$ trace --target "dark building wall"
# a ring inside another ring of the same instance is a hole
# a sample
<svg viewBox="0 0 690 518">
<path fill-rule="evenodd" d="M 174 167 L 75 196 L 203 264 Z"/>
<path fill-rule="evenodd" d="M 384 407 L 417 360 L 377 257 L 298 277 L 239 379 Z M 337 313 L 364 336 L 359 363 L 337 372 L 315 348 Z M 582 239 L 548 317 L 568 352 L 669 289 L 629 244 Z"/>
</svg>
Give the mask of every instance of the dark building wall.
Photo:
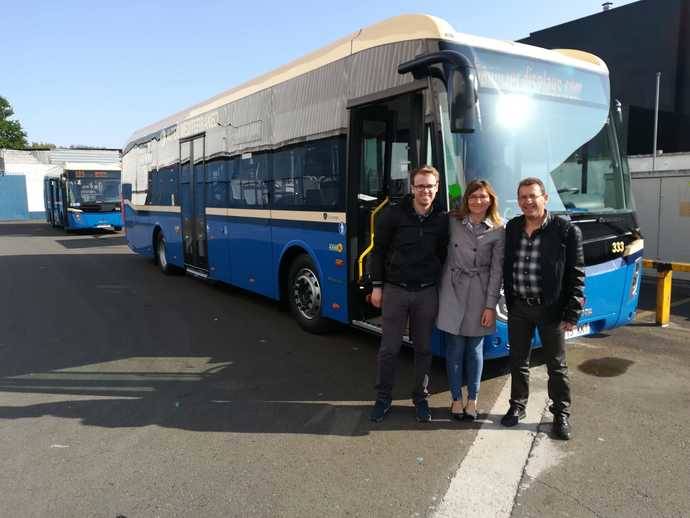
<svg viewBox="0 0 690 518">
<path fill-rule="evenodd" d="M 532 33 L 520 42 L 547 48 L 572 48 L 590 52 L 602 58 L 610 69 L 612 96 L 621 101 L 626 108 L 629 123 L 627 147 L 630 154 L 652 153 L 653 113 L 655 97 L 656 73 L 661 71 L 659 142 L 659 148 L 668 151 L 690 151 L 690 33 L 689 28 L 690 0 L 642 0 L 637 2 L 594 14 L 580 19 Z"/>
</svg>

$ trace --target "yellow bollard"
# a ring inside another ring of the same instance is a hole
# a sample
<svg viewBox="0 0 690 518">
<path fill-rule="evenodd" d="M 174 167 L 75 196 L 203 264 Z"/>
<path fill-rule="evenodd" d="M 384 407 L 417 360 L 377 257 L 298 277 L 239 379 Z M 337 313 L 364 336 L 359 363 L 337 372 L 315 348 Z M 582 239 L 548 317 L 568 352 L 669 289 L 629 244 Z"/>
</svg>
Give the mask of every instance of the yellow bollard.
<svg viewBox="0 0 690 518">
<path fill-rule="evenodd" d="M 668 326 L 670 319 L 671 296 L 672 278 L 672 269 L 665 270 L 659 269 L 658 274 L 656 306 L 656 324 L 662 326 Z"/>
</svg>

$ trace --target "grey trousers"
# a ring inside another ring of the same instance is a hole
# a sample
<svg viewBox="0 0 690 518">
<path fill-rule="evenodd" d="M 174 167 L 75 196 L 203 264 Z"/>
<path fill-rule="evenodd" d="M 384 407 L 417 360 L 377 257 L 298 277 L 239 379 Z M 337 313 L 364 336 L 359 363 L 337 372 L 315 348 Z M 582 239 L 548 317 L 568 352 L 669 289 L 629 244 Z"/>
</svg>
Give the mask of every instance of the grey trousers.
<svg viewBox="0 0 690 518">
<path fill-rule="evenodd" d="M 510 348 L 511 396 L 510 404 L 525 409 L 529 394 L 529 367 L 531 351 L 531 344 L 535 329 L 538 329 L 548 373 L 548 394 L 552 402 L 550 409 L 553 414 L 569 416 L 571 403 L 570 387 L 566 357 L 564 333 L 560 328 L 560 319 L 558 314 L 554 314 L 553 308 L 540 305 L 530 306 L 517 299 L 508 313 L 508 331 Z"/>
<path fill-rule="evenodd" d="M 436 285 L 417 291 L 410 291 L 396 285 L 385 284 L 383 291 L 382 313 L 383 319 L 383 334 L 378 354 L 377 383 L 376 381 L 377 398 L 390 401 L 395 380 L 398 357 L 408 318 L 410 323 L 410 335 L 414 348 L 414 384 L 411 398 L 415 403 L 426 399 L 428 395 L 427 389 L 430 378 L 430 370 L 432 361 L 431 344 L 431 337 L 438 309 L 438 293 Z"/>
</svg>

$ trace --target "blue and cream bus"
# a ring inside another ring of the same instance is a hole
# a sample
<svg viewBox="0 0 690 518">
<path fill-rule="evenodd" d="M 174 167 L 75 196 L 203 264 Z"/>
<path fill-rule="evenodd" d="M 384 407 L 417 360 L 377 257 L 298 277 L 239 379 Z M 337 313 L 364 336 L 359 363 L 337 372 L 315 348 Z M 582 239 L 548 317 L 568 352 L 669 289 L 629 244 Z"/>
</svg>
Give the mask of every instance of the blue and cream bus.
<svg viewBox="0 0 690 518">
<path fill-rule="evenodd" d="M 121 171 L 119 165 L 108 163 L 72 163 L 66 162 L 58 174 L 48 175 L 44 178 L 44 197 L 47 221 L 54 227 L 62 227 L 66 230 L 89 229 L 105 229 L 122 230 L 121 193 Z"/>
<path fill-rule="evenodd" d="M 123 153 L 123 188 L 127 241 L 132 251 L 153 257 L 164 273 L 176 270 L 227 283 L 288 303 L 299 324 L 309 331 L 322 331 L 332 320 L 380 333 L 380 313 L 368 303 L 367 261 L 372 247 L 374 222 L 382 208 L 409 191 L 408 171 L 432 163 L 442 174 L 441 204 L 451 208 L 467 182 L 476 177 L 488 178 L 498 190 L 504 217 L 517 215 L 516 185 L 523 176 L 539 176 L 547 186 L 550 210 L 570 217 L 583 231 L 586 262 L 586 308 L 576 334 L 590 334 L 625 324 L 633 319 L 638 297 L 642 244 L 630 194 L 630 177 L 618 140 L 618 113 L 610 98 L 608 67 L 597 57 L 574 50 L 548 50 L 460 34 L 444 21 L 427 15 L 402 15 L 358 31 L 300 59 L 135 132 Z M 485 343 L 486 358 L 507 355 L 506 310 L 500 301 L 498 332 Z M 434 353 L 444 354 L 441 335 L 434 339 Z"/>
</svg>

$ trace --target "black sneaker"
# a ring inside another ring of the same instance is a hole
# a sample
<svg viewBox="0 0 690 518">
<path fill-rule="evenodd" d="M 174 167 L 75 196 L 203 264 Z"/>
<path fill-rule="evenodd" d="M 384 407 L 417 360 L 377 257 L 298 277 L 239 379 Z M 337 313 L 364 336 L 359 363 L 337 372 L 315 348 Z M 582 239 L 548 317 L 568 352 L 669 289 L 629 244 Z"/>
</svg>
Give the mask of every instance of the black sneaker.
<svg viewBox="0 0 690 518">
<path fill-rule="evenodd" d="M 415 403 L 416 415 L 416 420 L 419 422 L 431 422 L 431 414 L 429 408 L 428 402 L 426 400 L 422 400 Z"/>
<path fill-rule="evenodd" d="M 506 414 L 501 418 L 501 424 L 506 427 L 512 427 L 517 425 L 519 421 L 526 417 L 526 413 L 524 409 L 519 407 L 515 405 L 511 405 L 509 409 Z"/>
<path fill-rule="evenodd" d="M 382 421 L 389 412 L 391 408 L 391 401 L 381 399 L 377 399 L 372 409 L 370 416 L 370 421 L 378 423 Z"/>
</svg>

